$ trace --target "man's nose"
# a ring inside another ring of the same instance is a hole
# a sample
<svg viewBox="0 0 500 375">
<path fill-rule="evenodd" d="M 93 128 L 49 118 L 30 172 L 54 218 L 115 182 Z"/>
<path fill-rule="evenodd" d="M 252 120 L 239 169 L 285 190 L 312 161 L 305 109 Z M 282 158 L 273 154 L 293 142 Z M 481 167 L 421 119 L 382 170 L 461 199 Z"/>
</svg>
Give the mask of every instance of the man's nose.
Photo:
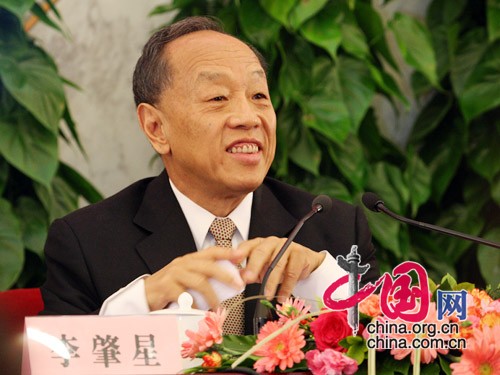
<svg viewBox="0 0 500 375">
<path fill-rule="evenodd" d="M 253 104 L 250 100 L 246 99 L 242 100 L 238 100 L 233 102 L 231 106 L 231 112 L 227 120 L 227 124 L 231 127 L 243 127 L 247 128 L 256 127 L 261 125 L 261 119 L 258 112 Z"/>
</svg>

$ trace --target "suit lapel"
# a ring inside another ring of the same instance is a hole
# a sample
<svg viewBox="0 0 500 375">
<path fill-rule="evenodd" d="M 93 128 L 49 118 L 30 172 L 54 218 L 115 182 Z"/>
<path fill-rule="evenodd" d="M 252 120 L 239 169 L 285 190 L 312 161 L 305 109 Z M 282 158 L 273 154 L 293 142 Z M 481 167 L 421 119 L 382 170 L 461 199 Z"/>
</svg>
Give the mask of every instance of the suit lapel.
<svg viewBox="0 0 500 375">
<path fill-rule="evenodd" d="M 171 188 L 166 172 L 164 171 L 150 183 L 144 195 L 143 201 L 133 222 L 151 233 L 136 245 L 137 252 L 152 273 L 159 270 L 176 258 L 196 250 L 196 246 L 187 222 L 180 206 Z M 290 233 L 297 221 L 279 201 L 267 186 L 261 185 L 254 193 L 249 238 L 274 236 L 285 237 Z M 253 316 L 257 299 L 245 303 L 245 319 L 246 333 L 253 333 Z M 260 284 L 249 284 L 245 290 L 246 297 L 258 294 Z"/>
<path fill-rule="evenodd" d="M 133 222 L 152 233 L 136 245 L 136 249 L 139 255 L 144 261 L 152 274 L 162 268 L 176 258 L 185 254 L 197 250 L 190 230 L 181 208 L 171 188 L 166 172 L 164 171 L 150 183 L 144 195 L 143 201 L 134 219 Z"/>
</svg>

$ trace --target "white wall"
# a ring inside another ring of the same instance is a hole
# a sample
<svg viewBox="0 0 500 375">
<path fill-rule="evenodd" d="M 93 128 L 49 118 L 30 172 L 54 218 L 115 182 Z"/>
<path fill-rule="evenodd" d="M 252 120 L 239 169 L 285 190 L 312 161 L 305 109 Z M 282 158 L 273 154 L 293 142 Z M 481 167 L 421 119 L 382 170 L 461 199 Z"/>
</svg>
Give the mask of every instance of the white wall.
<svg viewBox="0 0 500 375">
<path fill-rule="evenodd" d="M 82 92 L 66 86 L 66 91 L 71 111 L 88 156 L 87 161 L 75 146 L 68 147 L 64 142 L 60 142 L 62 159 L 78 170 L 86 177 L 106 196 L 113 194 L 137 179 L 157 174 L 162 165 L 157 162 L 151 167 L 150 162 L 155 154 L 140 129 L 136 117 L 131 87 L 132 73 L 142 47 L 154 29 L 167 21 L 165 16 L 147 17 L 148 13 L 158 4 L 165 4 L 166 0 L 87 0 L 83 1 L 61 0 L 56 4 L 70 33 L 70 39 L 62 37 L 59 33 L 39 22 L 30 32 L 49 53 L 54 57 L 62 75 L 81 86 Z"/>
</svg>

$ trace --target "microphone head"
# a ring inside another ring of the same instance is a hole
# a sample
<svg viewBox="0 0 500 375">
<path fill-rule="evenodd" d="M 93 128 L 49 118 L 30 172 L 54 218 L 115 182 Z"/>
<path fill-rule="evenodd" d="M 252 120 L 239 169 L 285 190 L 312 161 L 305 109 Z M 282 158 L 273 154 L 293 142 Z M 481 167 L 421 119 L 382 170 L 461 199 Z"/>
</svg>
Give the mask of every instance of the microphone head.
<svg viewBox="0 0 500 375">
<path fill-rule="evenodd" d="M 366 208 L 367 208 L 372 211 L 376 212 L 380 212 L 380 210 L 378 207 L 379 203 L 380 204 L 384 205 L 384 203 L 377 194 L 376 194 L 372 192 L 365 192 L 362 197 L 362 201 Z"/>
<path fill-rule="evenodd" d="M 312 209 L 319 213 L 319 212 L 323 212 L 328 211 L 331 209 L 333 204 L 331 198 L 325 195 L 319 195 L 313 200 L 312 205 Z"/>
</svg>

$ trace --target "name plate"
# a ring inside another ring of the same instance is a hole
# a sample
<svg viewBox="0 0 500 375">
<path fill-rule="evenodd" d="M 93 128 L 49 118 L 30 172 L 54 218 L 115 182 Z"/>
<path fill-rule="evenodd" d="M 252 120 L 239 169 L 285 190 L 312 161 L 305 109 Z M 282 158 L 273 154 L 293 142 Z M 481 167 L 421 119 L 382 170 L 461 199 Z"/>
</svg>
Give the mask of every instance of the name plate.
<svg viewBox="0 0 500 375">
<path fill-rule="evenodd" d="M 180 353 L 179 326 L 177 318 L 171 315 L 147 315 L 143 316 L 73 316 L 27 317 L 25 322 L 22 375 L 97 374 L 120 374 L 151 375 L 155 374 L 178 373 L 183 367 Z"/>
</svg>

